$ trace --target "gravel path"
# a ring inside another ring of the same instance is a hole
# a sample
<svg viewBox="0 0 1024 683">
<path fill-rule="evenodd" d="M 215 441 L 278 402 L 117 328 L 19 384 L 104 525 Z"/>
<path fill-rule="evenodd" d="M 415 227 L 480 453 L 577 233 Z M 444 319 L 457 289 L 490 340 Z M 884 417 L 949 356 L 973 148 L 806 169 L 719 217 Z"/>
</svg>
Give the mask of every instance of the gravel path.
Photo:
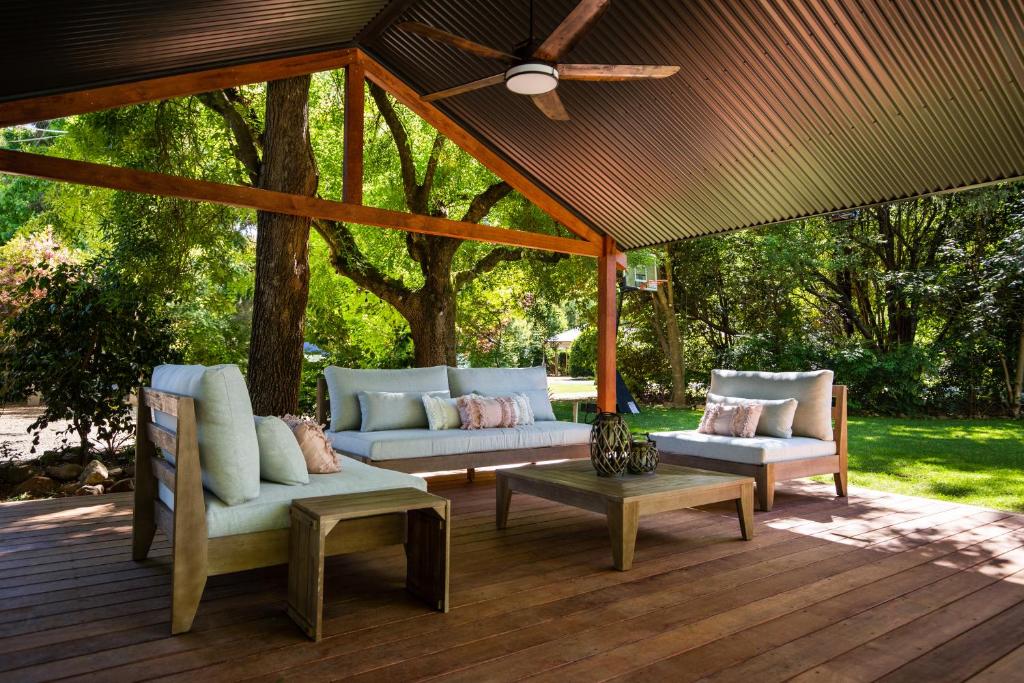
<svg viewBox="0 0 1024 683">
<path fill-rule="evenodd" d="M 40 435 L 40 441 L 35 454 L 31 454 L 33 435 L 26 430 L 37 419 L 44 408 L 18 405 L 0 407 L 0 446 L 6 446 L 7 453 L 18 459 L 31 459 L 40 455 L 45 451 L 61 447 L 64 436 L 60 432 L 68 427 L 69 423 L 64 421 L 53 423 Z M 70 441 L 71 445 L 77 445 L 77 435 L 72 435 Z"/>
</svg>

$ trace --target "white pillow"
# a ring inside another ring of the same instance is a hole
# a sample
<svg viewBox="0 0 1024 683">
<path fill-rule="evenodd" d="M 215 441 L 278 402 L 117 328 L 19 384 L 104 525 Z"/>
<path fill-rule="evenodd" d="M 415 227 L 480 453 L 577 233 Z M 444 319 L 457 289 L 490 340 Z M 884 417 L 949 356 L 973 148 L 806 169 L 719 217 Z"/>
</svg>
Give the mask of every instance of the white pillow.
<svg viewBox="0 0 1024 683">
<path fill-rule="evenodd" d="M 423 428 L 429 425 L 423 402 L 422 397 L 427 394 L 439 397 L 449 397 L 448 391 L 420 392 L 392 392 L 362 391 L 357 394 L 361 412 L 360 431 L 365 432 Z"/>
<path fill-rule="evenodd" d="M 457 429 L 461 428 L 461 418 L 456 403 L 456 399 L 427 393 L 422 395 L 422 401 L 427 417 L 429 430 L 438 430 Z"/>
<path fill-rule="evenodd" d="M 799 403 L 795 398 L 779 399 L 757 399 L 729 396 L 723 396 L 708 392 L 707 403 L 720 403 L 728 405 L 737 405 L 748 403 L 762 405 L 762 410 L 756 428 L 756 434 L 784 438 L 791 438 L 793 421 Z"/>
<path fill-rule="evenodd" d="M 259 450 L 260 466 L 260 478 L 267 481 L 290 485 L 309 484 L 309 474 L 302 451 L 291 428 L 280 418 L 271 416 L 267 417 L 254 417 Z"/>
</svg>

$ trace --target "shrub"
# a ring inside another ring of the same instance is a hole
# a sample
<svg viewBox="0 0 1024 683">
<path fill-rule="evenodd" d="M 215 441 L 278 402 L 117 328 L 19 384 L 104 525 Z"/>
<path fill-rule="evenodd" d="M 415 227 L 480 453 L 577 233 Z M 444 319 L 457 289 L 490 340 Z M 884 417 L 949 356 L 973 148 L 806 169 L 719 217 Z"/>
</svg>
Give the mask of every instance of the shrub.
<svg viewBox="0 0 1024 683">
<path fill-rule="evenodd" d="M 0 350 L 4 379 L 15 395 L 42 394 L 46 406 L 42 415 L 30 428 L 38 432 L 56 420 L 70 420 L 67 432 L 78 435 L 83 462 L 89 457 L 89 434 L 95 427 L 102 442 L 113 445 L 133 427 L 128 397 L 149 376 L 155 363 L 172 360 L 170 324 L 150 301 L 140 296 L 133 283 L 100 259 L 83 264 L 44 264 L 29 275 L 19 287 L 20 294 L 36 296 L 12 318 L 5 348 Z"/>
<path fill-rule="evenodd" d="M 572 376 L 581 377 L 592 377 L 596 376 L 597 352 L 597 332 L 596 327 L 585 327 L 569 349 L 569 371 Z"/>
</svg>

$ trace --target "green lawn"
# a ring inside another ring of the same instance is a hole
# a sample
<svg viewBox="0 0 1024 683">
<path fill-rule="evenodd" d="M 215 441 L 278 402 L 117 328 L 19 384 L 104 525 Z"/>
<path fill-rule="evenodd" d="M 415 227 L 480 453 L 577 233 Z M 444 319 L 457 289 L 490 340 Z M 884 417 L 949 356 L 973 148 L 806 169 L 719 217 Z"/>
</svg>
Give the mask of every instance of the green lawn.
<svg viewBox="0 0 1024 683">
<path fill-rule="evenodd" d="M 848 423 L 850 483 L 885 491 L 935 498 L 1012 511 L 1024 511 L 1024 422 L 1010 420 L 896 419 L 892 418 L 851 417 Z M 642 415 L 626 417 L 632 431 L 638 434 L 654 431 L 696 428 L 701 412 L 652 407 L 643 409 Z M 556 412 L 561 419 L 571 419 L 568 405 L 555 402 Z"/>
</svg>

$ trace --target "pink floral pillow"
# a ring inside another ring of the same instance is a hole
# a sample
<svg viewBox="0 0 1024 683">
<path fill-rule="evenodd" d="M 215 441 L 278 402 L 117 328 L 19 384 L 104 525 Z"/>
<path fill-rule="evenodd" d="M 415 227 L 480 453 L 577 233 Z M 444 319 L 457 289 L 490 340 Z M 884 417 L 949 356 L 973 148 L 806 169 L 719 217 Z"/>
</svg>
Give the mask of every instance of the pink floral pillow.
<svg viewBox="0 0 1024 683">
<path fill-rule="evenodd" d="M 285 415 L 281 419 L 291 428 L 303 454 L 308 472 L 312 474 L 322 474 L 338 472 L 341 468 L 332 446 L 324 433 L 322 426 L 311 420 L 291 415 Z"/>
<path fill-rule="evenodd" d="M 709 403 L 706 407 L 698 429 L 699 433 L 746 438 L 753 438 L 763 408 L 762 404 L 747 403 L 731 405 L 719 403 Z"/>
<path fill-rule="evenodd" d="M 460 396 L 456 401 L 462 424 L 460 428 L 469 430 L 473 429 L 515 427 L 517 423 L 517 412 L 514 398 L 508 397 L 487 397 L 476 395 Z"/>
</svg>

